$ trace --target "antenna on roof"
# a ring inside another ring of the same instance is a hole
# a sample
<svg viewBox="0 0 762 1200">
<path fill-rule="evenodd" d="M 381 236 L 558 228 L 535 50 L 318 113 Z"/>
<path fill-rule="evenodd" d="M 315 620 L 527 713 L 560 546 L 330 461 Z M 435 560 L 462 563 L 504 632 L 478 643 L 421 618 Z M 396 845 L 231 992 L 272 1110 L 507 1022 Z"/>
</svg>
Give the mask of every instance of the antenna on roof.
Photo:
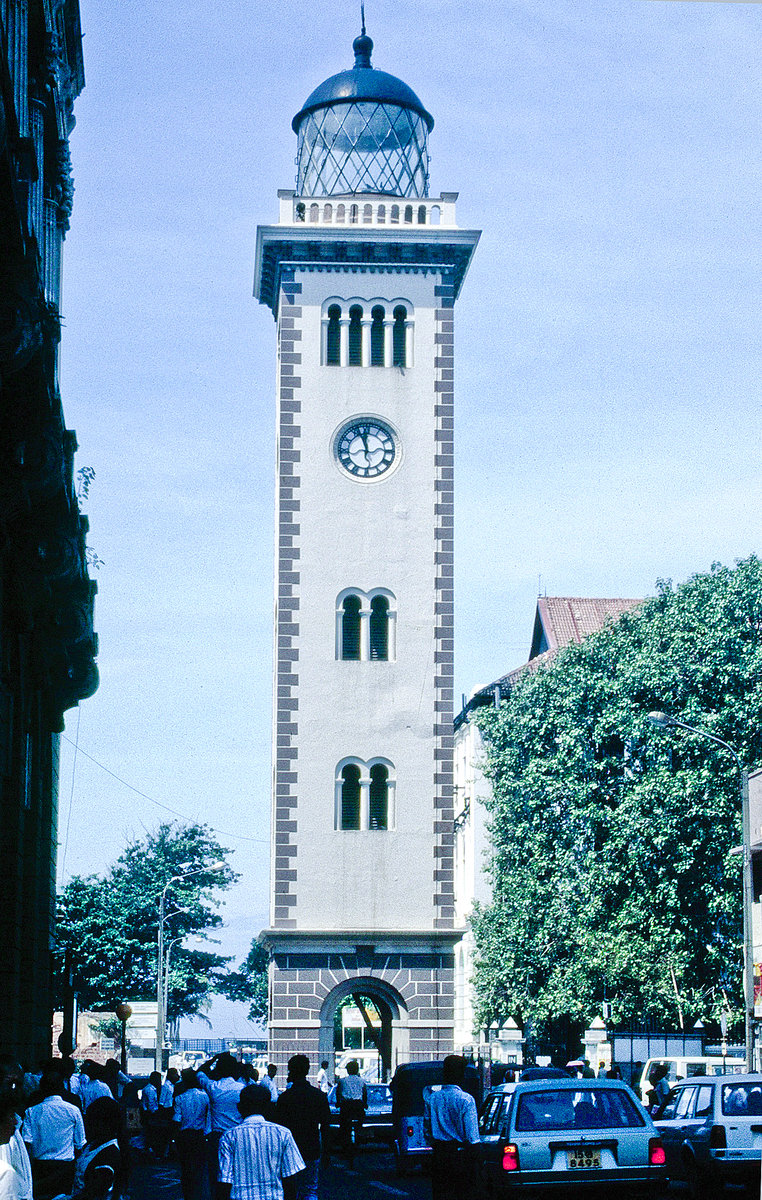
<svg viewBox="0 0 762 1200">
<path fill-rule="evenodd" d="M 538 574 L 538 597 L 542 595 L 542 585 L 541 574 Z"/>
<path fill-rule="evenodd" d="M 364 4 L 364 0 L 361 0 L 361 32 L 362 36 L 366 36 L 365 11 Z"/>
</svg>

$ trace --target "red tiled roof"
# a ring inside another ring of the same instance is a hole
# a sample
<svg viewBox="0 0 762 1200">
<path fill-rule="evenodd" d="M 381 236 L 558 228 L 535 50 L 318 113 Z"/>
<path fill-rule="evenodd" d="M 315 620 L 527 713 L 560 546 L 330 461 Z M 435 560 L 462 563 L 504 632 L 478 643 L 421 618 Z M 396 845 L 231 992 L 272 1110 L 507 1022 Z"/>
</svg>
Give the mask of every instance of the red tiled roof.
<svg viewBox="0 0 762 1200">
<path fill-rule="evenodd" d="M 641 599 L 568 597 L 546 597 L 538 598 L 537 617 L 542 625 L 548 650 L 554 650 L 572 643 L 580 643 L 587 636 L 602 629 L 608 621 L 614 621 L 625 612 L 641 603 Z M 532 645 L 530 652 L 530 660 L 536 655 L 539 630 L 537 620 Z"/>
</svg>

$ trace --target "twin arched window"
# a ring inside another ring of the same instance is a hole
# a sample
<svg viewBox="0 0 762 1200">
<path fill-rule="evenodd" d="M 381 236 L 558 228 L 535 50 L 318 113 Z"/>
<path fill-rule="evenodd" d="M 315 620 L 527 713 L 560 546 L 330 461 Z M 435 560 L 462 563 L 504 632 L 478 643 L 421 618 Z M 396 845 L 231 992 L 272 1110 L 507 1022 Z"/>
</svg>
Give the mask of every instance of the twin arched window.
<svg viewBox="0 0 762 1200">
<path fill-rule="evenodd" d="M 375 303 L 368 312 L 360 303 L 353 303 L 347 308 L 334 301 L 323 312 L 323 340 L 322 359 L 325 365 L 335 366 L 408 367 L 412 365 L 412 323 L 410 306 L 406 303 L 391 304 Z"/>
<path fill-rule="evenodd" d="M 394 783 L 392 764 L 387 760 L 375 759 L 367 763 L 354 759 L 337 767 L 336 788 L 336 828 L 343 830 L 386 830 L 392 827 Z"/>
<path fill-rule="evenodd" d="M 386 591 L 378 590 L 367 594 L 359 591 L 344 593 L 340 596 L 337 605 L 337 657 L 343 660 L 368 661 L 388 661 L 394 657 L 394 633 L 396 617 L 392 594 Z"/>
</svg>

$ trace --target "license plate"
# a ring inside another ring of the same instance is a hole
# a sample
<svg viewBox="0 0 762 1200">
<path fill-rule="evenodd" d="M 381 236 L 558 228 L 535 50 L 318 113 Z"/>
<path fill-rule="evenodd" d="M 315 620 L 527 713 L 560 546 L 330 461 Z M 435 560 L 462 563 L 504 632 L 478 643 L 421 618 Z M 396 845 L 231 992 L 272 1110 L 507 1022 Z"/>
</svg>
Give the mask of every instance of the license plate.
<svg viewBox="0 0 762 1200">
<path fill-rule="evenodd" d="M 589 1169 L 601 1168 L 601 1150 L 598 1148 L 579 1147 L 572 1150 L 567 1150 L 567 1165 L 570 1170 Z"/>
</svg>

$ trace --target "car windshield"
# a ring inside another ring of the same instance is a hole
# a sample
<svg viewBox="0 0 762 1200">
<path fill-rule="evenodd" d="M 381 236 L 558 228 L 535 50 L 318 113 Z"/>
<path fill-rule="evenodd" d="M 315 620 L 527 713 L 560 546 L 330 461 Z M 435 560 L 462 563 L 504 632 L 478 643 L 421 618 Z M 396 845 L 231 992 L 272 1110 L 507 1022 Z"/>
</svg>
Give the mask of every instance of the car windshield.
<svg viewBox="0 0 762 1200">
<path fill-rule="evenodd" d="M 762 1117 L 762 1087 L 757 1084 L 734 1085 L 722 1086 L 722 1111 L 724 1115 Z"/>
<path fill-rule="evenodd" d="M 530 1092 L 520 1096 L 516 1120 L 516 1131 L 523 1132 L 574 1129 L 632 1128 L 644 1126 L 645 1122 L 632 1099 L 623 1089 L 590 1089 L 575 1091 L 567 1089 Z"/>
</svg>

